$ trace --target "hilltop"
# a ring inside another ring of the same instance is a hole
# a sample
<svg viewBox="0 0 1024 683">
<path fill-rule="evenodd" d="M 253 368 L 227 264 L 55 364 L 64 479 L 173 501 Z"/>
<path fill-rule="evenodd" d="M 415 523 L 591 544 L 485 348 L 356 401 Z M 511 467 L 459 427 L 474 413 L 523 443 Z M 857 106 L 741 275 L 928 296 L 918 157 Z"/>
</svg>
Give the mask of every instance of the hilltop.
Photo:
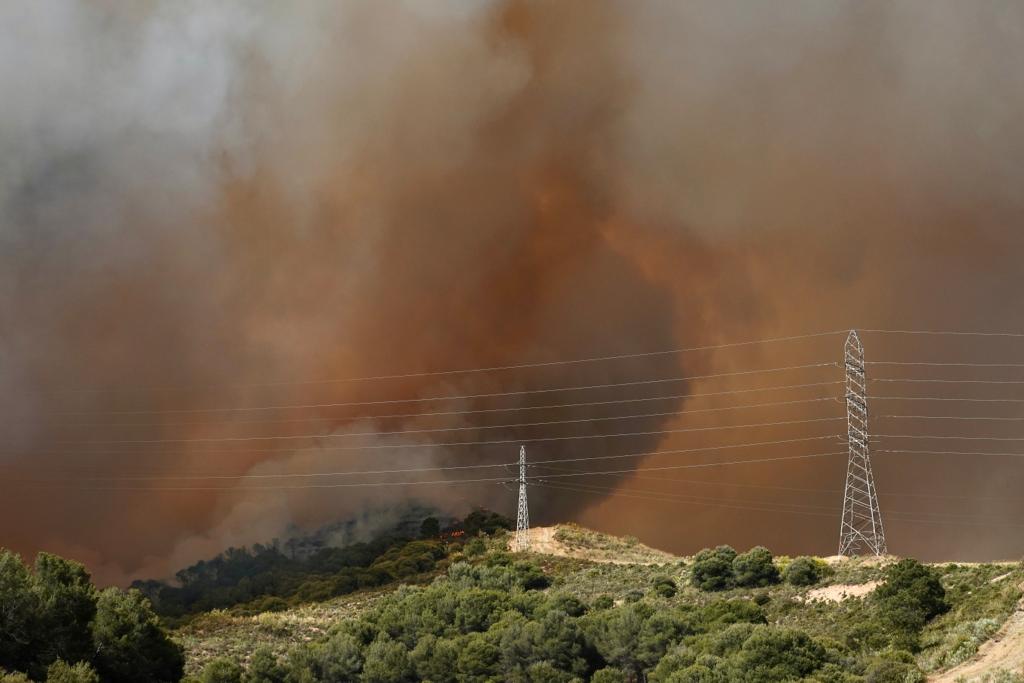
<svg viewBox="0 0 1024 683">
<path fill-rule="evenodd" d="M 618 538 L 572 525 L 531 529 L 531 553 L 509 554 L 511 535 L 503 530 L 447 546 L 443 557 L 430 569 L 390 585 L 364 589 L 336 598 L 258 614 L 243 606 L 199 614 L 173 632 L 186 649 L 186 671 L 193 675 L 231 660 L 244 667 L 253 665 L 253 653 L 282 662 L 308 661 L 341 646 L 349 660 L 369 667 L 384 647 L 404 673 L 394 679 L 364 672 L 356 680 L 421 680 L 417 671 L 432 665 L 418 649 L 426 637 L 434 650 L 449 642 L 455 648 L 448 666 L 500 670 L 504 647 L 534 665 L 500 680 L 630 680 L 644 670 L 649 681 L 726 681 L 744 667 L 768 667 L 750 681 L 803 680 L 827 683 L 930 681 L 1024 681 L 1024 611 L 1021 606 L 1024 566 L 1006 563 L 921 565 L 896 559 L 796 558 L 763 556 L 759 550 L 732 558 L 725 549 L 682 558 L 643 545 L 633 538 Z M 532 654 L 558 614 L 558 641 L 576 655 Z M 480 647 L 480 662 L 464 662 L 465 647 Z M 942 596 L 915 593 L 932 578 Z M 462 595 L 471 596 L 472 617 L 461 611 Z M 511 646 L 531 630 L 538 629 L 529 644 Z M 643 623 L 660 623 L 657 634 L 645 635 Z M 453 610 L 433 627 L 423 620 Z M 805 653 L 794 660 L 773 650 Z"/>
</svg>

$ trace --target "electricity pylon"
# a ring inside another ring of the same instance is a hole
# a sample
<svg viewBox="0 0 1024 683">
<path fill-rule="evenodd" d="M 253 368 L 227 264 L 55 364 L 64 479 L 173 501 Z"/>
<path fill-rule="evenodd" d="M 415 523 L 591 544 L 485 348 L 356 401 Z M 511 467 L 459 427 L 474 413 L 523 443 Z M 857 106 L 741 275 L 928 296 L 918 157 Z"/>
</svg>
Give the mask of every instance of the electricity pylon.
<svg viewBox="0 0 1024 683">
<path fill-rule="evenodd" d="M 516 532 L 513 549 L 520 552 L 529 550 L 530 546 L 529 531 L 529 518 L 526 487 L 526 455 L 525 446 L 521 446 L 519 456 L 519 488 Z"/>
<path fill-rule="evenodd" d="M 885 555 L 887 551 L 870 459 L 868 424 L 868 413 L 864 348 L 855 329 L 849 333 L 845 345 L 845 377 L 849 453 L 838 554 L 845 556 L 868 554 Z"/>
</svg>

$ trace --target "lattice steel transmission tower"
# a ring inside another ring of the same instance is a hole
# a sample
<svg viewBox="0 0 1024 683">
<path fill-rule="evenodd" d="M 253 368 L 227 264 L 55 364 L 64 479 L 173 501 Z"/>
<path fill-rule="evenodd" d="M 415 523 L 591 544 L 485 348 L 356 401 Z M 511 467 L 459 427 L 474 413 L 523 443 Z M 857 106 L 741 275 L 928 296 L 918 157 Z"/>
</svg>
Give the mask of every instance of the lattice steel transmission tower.
<svg viewBox="0 0 1024 683">
<path fill-rule="evenodd" d="M 839 547 L 839 554 L 845 556 L 866 554 L 881 555 L 886 554 L 887 550 L 870 459 L 869 444 L 867 390 L 864 354 L 864 347 L 855 330 L 849 333 L 845 345 L 845 377 L 849 456 L 845 488 Z"/>
<path fill-rule="evenodd" d="M 529 528 L 529 518 L 526 487 L 526 455 L 525 446 L 521 446 L 519 454 L 519 487 L 516 534 L 514 540 L 514 551 L 526 551 L 530 549 Z"/>
</svg>

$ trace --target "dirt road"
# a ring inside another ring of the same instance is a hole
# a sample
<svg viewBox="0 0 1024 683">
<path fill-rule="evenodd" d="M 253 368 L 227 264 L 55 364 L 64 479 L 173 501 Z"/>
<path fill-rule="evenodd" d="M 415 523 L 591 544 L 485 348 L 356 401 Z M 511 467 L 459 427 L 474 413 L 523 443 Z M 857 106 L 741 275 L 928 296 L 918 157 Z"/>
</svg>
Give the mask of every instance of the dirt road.
<svg viewBox="0 0 1024 683">
<path fill-rule="evenodd" d="M 1014 611 L 997 633 L 980 647 L 976 655 L 966 662 L 946 671 L 928 678 L 929 683 L 970 683 L 983 680 L 986 674 L 993 674 L 1000 669 L 1018 674 L 1024 674 L 1024 600 L 1022 600 Z"/>
</svg>

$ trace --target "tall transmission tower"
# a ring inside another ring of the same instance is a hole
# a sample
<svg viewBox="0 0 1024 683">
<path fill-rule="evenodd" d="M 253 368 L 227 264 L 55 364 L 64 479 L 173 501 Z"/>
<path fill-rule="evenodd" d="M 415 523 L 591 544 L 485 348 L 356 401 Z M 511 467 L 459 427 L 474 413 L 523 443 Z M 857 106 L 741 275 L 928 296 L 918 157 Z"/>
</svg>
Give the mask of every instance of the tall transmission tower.
<svg viewBox="0 0 1024 683">
<path fill-rule="evenodd" d="M 839 546 L 839 554 L 845 556 L 868 554 L 879 555 L 886 554 L 887 550 L 870 459 L 869 445 L 867 391 L 864 352 L 864 347 L 856 331 L 851 330 L 845 344 L 845 377 L 849 451 Z"/>
<path fill-rule="evenodd" d="M 519 454 L 519 488 L 516 532 L 513 550 L 518 551 L 526 551 L 530 549 L 529 528 L 529 518 L 526 487 L 526 455 L 525 446 L 521 446 Z"/>
</svg>

